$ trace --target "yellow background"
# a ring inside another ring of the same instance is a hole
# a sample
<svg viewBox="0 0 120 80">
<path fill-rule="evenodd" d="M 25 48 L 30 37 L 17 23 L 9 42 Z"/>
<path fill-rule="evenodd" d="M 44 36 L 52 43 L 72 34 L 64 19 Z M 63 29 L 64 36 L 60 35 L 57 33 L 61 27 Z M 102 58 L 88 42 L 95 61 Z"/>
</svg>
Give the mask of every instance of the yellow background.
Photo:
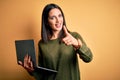
<svg viewBox="0 0 120 80">
<path fill-rule="evenodd" d="M 41 22 L 41 15 L 43 7 L 48 3 L 55 3 L 59 5 L 62 8 L 65 15 L 66 20 L 68 29 L 72 31 L 75 31 L 80 33 L 86 42 L 87 44 L 91 49 L 93 53 L 94 57 L 92 62 L 90 63 L 85 63 L 81 60 L 79 58 L 81 73 L 81 79 L 84 80 L 120 80 L 120 0 L 0 0 L 0 80 L 34 80 L 34 78 L 29 75 L 21 66 L 17 65 L 16 58 L 16 54 L 14 41 L 18 39 L 33 39 L 35 40 L 36 52 L 37 54 L 37 42 L 39 41 L 40 37 L 40 32 L 41 26 L 40 28 Z"/>
</svg>

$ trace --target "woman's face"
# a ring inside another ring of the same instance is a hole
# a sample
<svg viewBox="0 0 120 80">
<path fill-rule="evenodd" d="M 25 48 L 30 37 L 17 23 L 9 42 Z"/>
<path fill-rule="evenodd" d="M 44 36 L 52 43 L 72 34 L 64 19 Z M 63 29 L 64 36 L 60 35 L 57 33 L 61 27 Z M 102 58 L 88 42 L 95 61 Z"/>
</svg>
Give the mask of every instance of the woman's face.
<svg viewBox="0 0 120 80">
<path fill-rule="evenodd" d="M 52 30 L 55 31 L 59 31 L 60 32 L 62 28 L 63 24 L 63 18 L 62 14 L 60 10 L 56 8 L 52 9 L 51 9 L 48 15 L 49 15 L 48 18 L 48 23 Z"/>
</svg>

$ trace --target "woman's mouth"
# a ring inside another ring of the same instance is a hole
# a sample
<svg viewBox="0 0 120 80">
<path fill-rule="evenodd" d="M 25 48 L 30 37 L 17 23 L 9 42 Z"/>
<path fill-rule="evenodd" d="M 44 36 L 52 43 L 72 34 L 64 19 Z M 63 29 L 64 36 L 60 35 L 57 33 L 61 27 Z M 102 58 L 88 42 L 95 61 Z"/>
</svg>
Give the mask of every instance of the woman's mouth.
<svg viewBox="0 0 120 80">
<path fill-rule="evenodd" d="M 61 26 L 60 22 L 59 24 L 55 24 L 56 28 L 60 28 Z"/>
</svg>

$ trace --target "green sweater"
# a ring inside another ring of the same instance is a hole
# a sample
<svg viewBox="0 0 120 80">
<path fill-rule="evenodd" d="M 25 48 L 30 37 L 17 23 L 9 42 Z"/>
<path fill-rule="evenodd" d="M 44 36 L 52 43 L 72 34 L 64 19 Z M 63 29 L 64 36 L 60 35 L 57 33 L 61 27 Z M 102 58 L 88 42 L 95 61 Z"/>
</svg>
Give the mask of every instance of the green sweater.
<svg viewBox="0 0 120 80">
<path fill-rule="evenodd" d="M 75 32 L 71 32 L 71 35 L 77 39 L 79 38 L 81 40 L 83 45 L 77 50 L 74 49 L 72 45 L 70 45 L 68 46 L 63 43 L 61 43 L 60 44 L 59 39 L 49 40 L 48 43 L 43 43 L 41 40 L 39 43 L 39 59 L 38 57 L 39 61 L 38 61 L 39 66 L 40 66 L 51 69 L 59 71 L 56 73 L 58 74 L 43 74 L 43 72 L 35 70 L 33 73 L 34 77 L 35 75 L 36 80 L 80 80 L 80 75 L 78 62 L 77 55 L 78 53 L 80 58 L 81 59 L 85 62 L 90 62 L 92 59 L 92 54 L 90 50 L 87 46 L 82 38 L 79 34 Z"/>
</svg>

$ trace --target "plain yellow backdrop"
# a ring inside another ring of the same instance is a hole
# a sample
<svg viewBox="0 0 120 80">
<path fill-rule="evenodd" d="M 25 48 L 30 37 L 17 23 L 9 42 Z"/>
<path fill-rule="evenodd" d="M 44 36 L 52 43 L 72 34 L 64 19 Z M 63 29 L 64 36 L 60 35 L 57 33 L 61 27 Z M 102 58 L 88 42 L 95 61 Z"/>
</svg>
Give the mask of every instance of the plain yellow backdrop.
<svg viewBox="0 0 120 80">
<path fill-rule="evenodd" d="M 17 64 L 16 58 L 16 54 L 14 41 L 20 39 L 34 39 L 35 41 L 36 53 L 36 58 L 37 56 L 37 43 L 41 37 L 40 32 L 41 26 L 41 14 L 44 6 L 49 3 L 55 3 L 59 5 L 62 9 L 65 15 L 67 26 L 70 31 L 75 31 L 81 34 L 84 39 L 89 47 L 90 47 L 93 53 L 93 61 L 89 63 L 84 63 L 80 58 L 79 61 L 80 68 L 81 74 L 81 79 L 84 80 L 120 80 L 120 50 L 120 1 L 118 0 L 58 0 L 7 0 L 0 0 L 0 80 L 34 80 L 34 78 L 29 75 L 22 67 Z"/>
</svg>

